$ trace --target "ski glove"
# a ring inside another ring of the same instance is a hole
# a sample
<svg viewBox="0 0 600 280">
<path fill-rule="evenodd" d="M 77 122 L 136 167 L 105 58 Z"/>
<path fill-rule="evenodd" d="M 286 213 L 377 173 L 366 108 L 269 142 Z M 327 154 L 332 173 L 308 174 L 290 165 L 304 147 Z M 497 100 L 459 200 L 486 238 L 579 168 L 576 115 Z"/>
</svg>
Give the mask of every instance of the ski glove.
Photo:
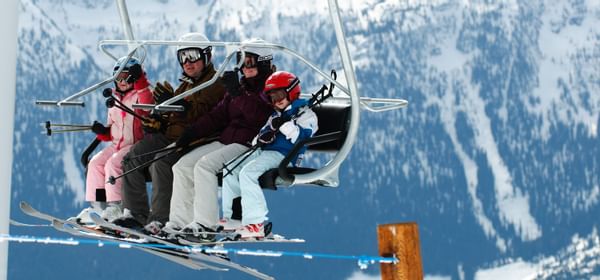
<svg viewBox="0 0 600 280">
<path fill-rule="evenodd" d="M 278 116 L 271 119 L 270 128 L 271 126 L 272 130 L 278 130 L 287 120 L 288 122 L 287 118 L 280 116 Z"/>
<path fill-rule="evenodd" d="M 235 97 L 241 95 L 241 91 L 240 86 L 238 75 L 236 71 L 227 71 L 223 73 L 222 80 L 223 84 L 230 96 Z"/>
<path fill-rule="evenodd" d="M 126 80 L 127 82 L 131 84 L 137 82 L 135 81 L 139 80 L 143 73 L 141 65 L 136 63 L 130 67 L 128 71 L 129 75 Z"/>
<path fill-rule="evenodd" d="M 170 84 L 169 82 L 165 81 L 163 83 L 157 82 L 153 92 L 153 96 L 156 103 L 160 104 L 166 101 L 174 96 L 174 92 L 173 88 Z"/>
<path fill-rule="evenodd" d="M 166 129 L 166 124 L 162 117 L 158 114 L 150 114 L 147 119 L 143 120 L 142 121 L 142 127 L 145 132 L 150 134 L 153 133 L 157 133 L 162 131 L 162 130 Z"/>
<path fill-rule="evenodd" d="M 258 140 L 259 143 L 262 144 L 271 144 L 275 139 L 276 132 L 272 130 L 269 130 L 259 135 Z"/>
<path fill-rule="evenodd" d="M 110 128 L 108 127 L 106 127 L 101 123 L 97 121 L 94 121 L 91 127 L 91 131 L 97 135 L 106 135 L 110 134 Z"/>
<path fill-rule="evenodd" d="M 188 129 L 185 130 L 176 142 L 175 146 L 178 147 L 186 147 L 192 142 L 196 139 L 194 131 L 188 128 Z"/>
<path fill-rule="evenodd" d="M 292 143 L 296 142 L 300 132 L 298 126 L 293 123 L 293 121 L 290 121 L 283 123 L 279 129 L 279 130 L 282 134 L 286 136 L 286 138 L 292 142 Z"/>
</svg>

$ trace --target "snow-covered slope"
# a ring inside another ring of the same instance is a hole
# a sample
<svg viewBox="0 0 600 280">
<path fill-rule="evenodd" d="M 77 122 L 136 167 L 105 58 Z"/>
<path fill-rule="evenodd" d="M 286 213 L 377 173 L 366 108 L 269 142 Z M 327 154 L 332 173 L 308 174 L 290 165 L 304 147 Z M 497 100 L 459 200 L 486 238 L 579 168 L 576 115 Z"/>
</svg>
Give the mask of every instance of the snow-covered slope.
<svg viewBox="0 0 600 280">
<path fill-rule="evenodd" d="M 376 254 L 376 224 L 417 220 L 419 224 L 425 273 L 433 278 L 484 279 L 512 271 L 519 277 L 557 278 L 570 275 L 586 278 L 599 275 L 597 234 L 600 192 L 599 172 L 600 44 L 600 5 L 593 0 L 498 1 L 392 1 L 355 0 L 339 1 L 361 92 L 363 96 L 407 99 L 411 103 L 407 109 L 382 113 L 363 112 L 358 140 L 343 167 L 339 189 L 295 189 L 266 193 L 276 232 L 306 238 L 309 243 L 289 250 L 335 252 L 345 254 Z M 82 123 L 105 118 L 99 91 L 84 98 L 86 108 L 33 108 L 33 99 L 54 99 L 72 94 L 106 77 L 113 62 L 96 48 L 99 39 L 124 39 L 114 1 L 21 1 L 20 25 L 13 200 L 30 200 L 36 207 L 66 216 L 76 213 L 83 201 L 83 175 L 78 163 L 79 153 L 92 137 L 91 133 L 51 136 L 40 135 L 37 124 L 47 120 Z M 128 6 L 136 39 L 176 40 L 179 35 L 191 31 L 203 32 L 214 41 L 236 41 L 256 36 L 295 49 L 325 70 L 341 67 L 326 1 L 255 1 L 155 1 L 129 1 Z M 38 262 L 51 267 L 77 260 L 86 263 L 79 273 L 93 273 L 92 278 L 185 277 L 195 275 L 192 271 L 167 264 L 136 252 L 83 248 L 79 249 L 39 248 L 11 245 L 10 279 L 38 277 L 50 269 L 25 264 L 30 252 L 36 252 Z M 283 279 L 339 279 L 379 273 L 376 266 L 358 274 L 356 265 L 348 262 L 238 258 Z M 150 47 L 146 67 L 151 80 L 175 80 L 179 70 L 172 48 Z M 278 68 L 296 72 L 303 82 L 303 89 L 314 90 L 322 83 L 309 69 L 286 56 L 275 54 Z M 206 277 L 233 279 L 240 275 L 206 273 Z M 219 49 L 214 62 L 221 63 L 223 51 Z M 585 262 L 569 268 L 569 260 Z M 12 217 L 23 218 L 14 206 Z M 589 243 L 577 245 L 581 235 Z M 576 267 L 580 274 L 567 274 Z"/>
</svg>

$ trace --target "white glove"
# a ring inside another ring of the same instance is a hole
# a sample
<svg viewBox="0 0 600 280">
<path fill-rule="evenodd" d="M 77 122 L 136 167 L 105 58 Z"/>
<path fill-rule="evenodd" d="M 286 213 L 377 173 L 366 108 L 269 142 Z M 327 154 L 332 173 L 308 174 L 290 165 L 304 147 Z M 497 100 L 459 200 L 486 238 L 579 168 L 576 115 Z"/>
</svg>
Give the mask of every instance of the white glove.
<svg viewBox="0 0 600 280">
<path fill-rule="evenodd" d="M 279 129 L 279 131 L 289 139 L 292 143 L 296 142 L 297 139 L 299 135 L 299 127 L 295 125 L 292 121 L 288 121 L 283 124 Z"/>
</svg>

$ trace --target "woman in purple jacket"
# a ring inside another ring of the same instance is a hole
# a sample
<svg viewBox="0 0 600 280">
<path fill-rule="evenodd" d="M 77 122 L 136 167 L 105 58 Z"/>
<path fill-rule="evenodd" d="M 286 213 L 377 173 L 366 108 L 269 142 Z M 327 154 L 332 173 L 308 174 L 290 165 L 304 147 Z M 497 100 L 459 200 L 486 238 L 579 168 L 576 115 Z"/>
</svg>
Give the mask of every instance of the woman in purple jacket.
<svg viewBox="0 0 600 280">
<path fill-rule="evenodd" d="M 173 167 L 174 181 L 169 220 L 163 229 L 163 233 L 175 233 L 182 232 L 191 238 L 202 241 L 214 239 L 214 235 L 203 234 L 216 226 L 219 219 L 218 194 L 218 179 L 216 174 L 223 169 L 223 165 L 249 149 L 252 140 L 273 111 L 266 99 L 263 92 L 265 82 L 275 68 L 272 64 L 272 54 L 269 49 L 248 47 L 244 49 L 245 53 L 241 70 L 243 76 L 238 84 L 237 72 L 226 72 L 223 77 L 226 84 L 227 93 L 222 101 L 208 114 L 202 117 L 177 140 L 177 146 L 188 146 L 192 141 L 219 133 L 220 139 L 199 147 L 184 155 Z M 265 42 L 258 39 L 254 39 L 245 42 L 250 43 Z M 242 58 L 238 52 L 238 61 Z"/>
</svg>

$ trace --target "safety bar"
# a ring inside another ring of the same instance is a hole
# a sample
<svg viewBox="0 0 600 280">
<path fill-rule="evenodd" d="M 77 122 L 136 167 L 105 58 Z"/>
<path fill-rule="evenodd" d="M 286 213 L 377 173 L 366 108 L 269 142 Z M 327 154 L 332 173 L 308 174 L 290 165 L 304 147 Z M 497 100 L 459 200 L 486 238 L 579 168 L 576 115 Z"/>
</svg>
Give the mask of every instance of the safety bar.
<svg viewBox="0 0 600 280">
<path fill-rule="evenodd" d="M 288 174 L 287 167 L 293 158 L 298 154 L 299 150 L 305 146 L 309 146 L 328 142 L 336 140 L 339 138 L 342 132 L 341 131 L 337 131 L 310 138 L 304 139 L 296 143 L 293 148 L 284 158 L 280 163 L 278 167 L 278 173 L 280 178 L 287 184 L 292 184 L 295 179 L 294 175 Z"/>
<path fill-rule="evenodd" d="M 75 103 L 71 102 L 73 100 L 83 96 L 109 83 L 114 81 L 123 70 L 126 64 L 122 64 L 112 77 L 106 79 L 85 89 L 70 96 L 62 100 L 58 101 L 36 101 L 36 105 L 53 105 L 57 106 L 70 105 L 80 105 L 76 101 Z M 136 51 L 139 46 L 134 48 L 129 52 L 127 56 L 127 61 L 131 58 Z"/>
<path fill-rule="evenodd" d="M 310 62 L 304 57 L 293 50 L 281 45 L 270 43 L 253 43 L 231 42 L 219 42 L 215 41 L 205 42 L 187 42 L 163 40 L 137 40 L 133 41 L 125 40 L 101 40 L 98 45 L 101 51 L 109 56 L 113 56 L 106 48 L 106 46 L 117 45 L 128 45 L 135 44 L 139 47 L 141 46 L 160 45 L 177 46 L 200 47 L 205 47 L 209 46 L 216 47 L 224 47 L 227 49 L 240 49 L 242 52 L 244 48 L 250 47 L 274 49 L 291 55 L 301 61 L 328 81 L 336 85 L 337 88 L 349 95 L 349 90 L 343 85 L 334 79 L 328 74 L 320 70 L 317 66 Z M 236 52 L 232 52 L 233 55 Z"/>
</svg>

